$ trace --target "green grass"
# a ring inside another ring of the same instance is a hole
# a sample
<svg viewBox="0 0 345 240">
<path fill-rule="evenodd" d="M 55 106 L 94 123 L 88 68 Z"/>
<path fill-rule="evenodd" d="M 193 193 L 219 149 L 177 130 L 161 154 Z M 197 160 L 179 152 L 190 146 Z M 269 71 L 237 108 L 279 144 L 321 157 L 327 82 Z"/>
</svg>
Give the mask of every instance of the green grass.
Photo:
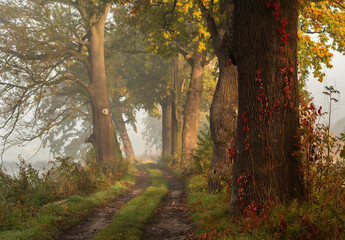
<svg viewBox="0 0 345 240">
<path fill-rule="evenodd" d="M 118 181 L 106 190 L 97 192 L 87 197 L 77 196 L 77 195 L 69 197 L 69 201 L 59 204 L 49 204 L 42 207 L 36 215 L 30 218 L 25 222 L 18 225 L 16 229 L 0 232 L 0 240 L 20 240 L 33 239 L 37 240 L 50 239 L 50 238 L 58 235 L 62 229 L 65 229 L 76 224 L 87 215 L 96 207 L 107 203 L 117 195 L 129 189 L 129 187 L 135 185 L 135 177 L 132 172 L 127 174 L 122 180 Z"/>
<path fill-rule="evenodd" d="M 229 220 L 227 215 L 228 209 L 227 201 L 225 196 L 220 194 L 208 194 L 206 188 L 207 190 L 207 183 L 205 179 L 200 176 L 195 176 L 190 178 L 187 184 L 187 201 L 192 213 L 191 217 L 193 222 L 196 227 L 196 234 L 198 238 L 211 239 L 224 239 L 226 234 L 229 231 L 227 221 Z"/>
<path fill-rule="evenodd" d="M 158 164 L 158 166 L 164 169 L 169 169 L 175 176 L 179 177 L 183 177 L 183 172 L 184 174 L 183 170 L 178 167 L 173 167 L 169 166 L 166 162 L 160 160 L 157 164 Z"/>
<path fill-rule="evenodd" d="M 206 179 L 199 175 L 189 178 L 187 185 L 187 199 L 188 205 L 192 212 L 191 217 L 193 222 L 196 227 L 196 234 L 199 239 L 208 239 L 212 240 L 229 239 L 253 240 L 262 239 L 270 239 L 265 233 L 247 232 L 243 232 L 243 226 L 237 222 L 234 218 L 229 216 L 229 201 L 227 198 L 226 193 L 210 194 L 207 191 L 207 183 Z"/>
<path fill-rule="evenodd" d="M 224 239 L 258 240 L 281 239 L 345 239 L 345 222 L 343 219 L 344 214 L 343 206 L 335 209 L 330 202 L 326 203 L 318 202 L 305 202 L 301 205 L 295 201 L 286 205 L 281 204 L 269 207 L 259 216 L 255 215 L 235 218 L 229 215 L 229 200 L 225 193 L 211 194 L 207 192 L 207 184 L 206 180 L 200 176 L 194 176 L 189 179 L 187 186 L 187 201 L 192 213 L 191 217 L 193 222 L 197 229 L 196 233 L 199 239 L 219 240 Z M 339 205 L 343 204 L 339 202 Z"/>
<path fill-rule="evenodd" d="M 162 200 L 168 192 L 168 182 L 159 169 L 148 169 L 150 178 L 153 184 L 148 188 L 140 195 L 133 199 L 129 202 L 113 217 L 112 222 L 109 226 L 98 233 L 94 239 L 97 240 L 108 240 L 112 239 L 121 240 L 129 240 L 140 239 L 143 233 L 144 228 L 147 223 L 152 217 L 154 215 L 154 211 L 158 208 Z"/>
</svg>

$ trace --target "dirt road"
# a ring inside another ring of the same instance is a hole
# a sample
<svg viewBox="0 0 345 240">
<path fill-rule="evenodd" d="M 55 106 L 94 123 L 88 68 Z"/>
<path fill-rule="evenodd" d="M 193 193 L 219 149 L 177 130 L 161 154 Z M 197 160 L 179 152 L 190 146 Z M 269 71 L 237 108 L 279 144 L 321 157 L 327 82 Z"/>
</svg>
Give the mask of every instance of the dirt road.
<svg viewBox="0 0 345 240">
<path fill-rule="evenodd" d="M 144 191 L 148 187 L 150 186 L 151 182 L 148 177 L 148 173 L 142 169 L 138 174 L 137 182 L 133 189 L 129 191 L 122 194 L 109 203 L 96 209 L 95 211 L 78 225 L 64 231 L 56 240 L 92 240 L 95 234 L 104 228 L 110 223 L 113 216 L 120 209 L 129 201 Z"/>
<path fill-rule="evenodd" d="M 157 211 L 152 223 L 147 226 L 144 234 L 142 239 L 145 240 L 190 240 L 195 240 L 194 230 L 190 218 L 189 219 L 190 214 L 187 207 L 186 199 L 185 182 L 181 179 L 177 177 L 168 170 L 161 169 L 164 174 L 167 178 L 169 182 L 169 192 L 167 197 L 164 201 L 161 206 Z"/>
</svg>

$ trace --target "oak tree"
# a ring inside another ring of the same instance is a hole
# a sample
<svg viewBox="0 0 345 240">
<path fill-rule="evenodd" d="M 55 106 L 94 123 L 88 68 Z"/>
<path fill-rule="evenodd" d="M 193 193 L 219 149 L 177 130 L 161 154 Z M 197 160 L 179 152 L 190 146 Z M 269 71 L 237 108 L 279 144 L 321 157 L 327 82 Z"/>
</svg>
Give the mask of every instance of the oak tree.
<svg viewBox="0 0 345 240">
<path fill-rule="evenodd" d="M 260 1 L 250 0 L 246 1 L 234 0 L 234 52 L 238 70 L 239 102 L 237 129 L 234 152 L 235 156 L 232 176 L 231 197 L 232 212 L 242 212 L 251 207 L 260 207 L 268 201 L 277 202 L 285 202 L 296 198 L 303 199 L 303 187 L 299 160 L 294 156 L 294 152 L 298 150 L 299 139 L 296 137 L 299 124 L 299 101 L 297 71 L 297 39 L 298 17 L 298 0 L 277 1 L 273 0 Z"/>
</svg>

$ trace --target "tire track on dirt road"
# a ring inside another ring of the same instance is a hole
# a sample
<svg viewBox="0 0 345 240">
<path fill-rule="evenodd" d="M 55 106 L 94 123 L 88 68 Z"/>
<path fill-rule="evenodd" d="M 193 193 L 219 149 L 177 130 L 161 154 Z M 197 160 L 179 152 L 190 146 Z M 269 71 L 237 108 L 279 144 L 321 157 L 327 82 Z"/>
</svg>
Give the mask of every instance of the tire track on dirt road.
<svg viewBox="0 0 345 240">
<path fill-rule="evenodd" d="M 152 184 L 148 177 L 148 172 L 140 168 L 139 174 L 135 185 L 131 190 L 121 194 L 113 200 L 107 204 L 100 207 L 96 208 L 94 212 L 81 222 L 77 225 L 66 230 L 58 237 L 54 240 L 91 240 L 96 234 L 98 232 L 110 224 L 113 216 L 115 214 L 128 202 L 143 192 L 147 188 Z"/>
<path fill-rule="evenodd" d="M 191 221 L 189 217 L 190 213 L 187 206 L 186 197 L 185 182 L 181 179 L 173 174 L 170 170 L 162 169 L 161 170 L 169 182 L 169 190 L 168 195 L 163 202 L 161 206 L 156 212 L 156 214 L 151 223 L 147 226 L 144 234 L 141 240 L 195 240 L 197 239 L 194 234 L 194 228 Z"/>
</svg>

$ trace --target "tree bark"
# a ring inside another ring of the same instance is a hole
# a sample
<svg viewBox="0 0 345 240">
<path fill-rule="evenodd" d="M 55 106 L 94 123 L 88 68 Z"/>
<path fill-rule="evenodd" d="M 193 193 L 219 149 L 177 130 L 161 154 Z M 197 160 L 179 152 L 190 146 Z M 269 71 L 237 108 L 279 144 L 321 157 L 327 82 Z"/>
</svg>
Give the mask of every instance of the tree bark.
<svg viewBox="0 0 345 240">
<path fill-rule="evenodd" d="M 171 155 L 175 158 L 179 160 L 181 156 L 182 148 L 182 87 L 183 83 L 182 72 L 182 65 L 184 60 L 182 55 L 180 53 L 173 61 L 173 69 L 172 74 L 173 90 L 172 95 L 173 99 L 172 104 L 172 149 Z"/>
<path fill-rule="evenodd" d="M 119 163 L 122 158 L 119 148 L 119 144 L 117 140 L 111 118 L 110 107 L 106 83 L 104 56 L 104 26 L 110 6 L 109 3 L 102 16 L 100 16 L 98 20 L 90 23 L 90 32 L 88 49 L 89 55 L 89 61 L 90 65 L 88 69 L 90 80 L 90 85 L 89 90 L 93 121 L 93 133 L 90 138 L 91 141 L 97 153 L 97 160 L 106 166 L 113 166 Z"/>
<path fill-rule="evenodd" d="M 223 1 L 219 1 L 219 7 L 220 15 L 226 14 L 226 19 L 222 22 L 218 28 L 212 13 L 207 9 L 201 0 L 198 3 L 203 15 L 207 22 L 208 29 L 211 35 L 212 44 L 219 62 L 219 76 L 210 111 L 210 126 L 212 139 L 214 143 L 212 160 L 208 176 L 208 191 L 212 193 L 220 191 L 222 187 L 221 183 L 229 174 L 231 166 L 229 150 L 235 137 L 237 121 L 238 97 L 238 89 L 237 68 L 233 62 L 233 19 L 234 7 L 233 0 Z"/>
<path fill-rule="evenodd" d="M 210 193 L 213 193 L 221 190 L 222 186 L 221 187 L 222 178 L 230 174 L 230 157 L 229 152 L 230 146 L 235 136 L 237 119 L 238 97 L 237 67 L 233 65 L 225 67 L 226 62 L 225 60 L 225 56 L 219 55 L 219 76 L 210 111 L 210 126 L 212 139 L 214 143 L 212 161 L 209 171 L 208 182 L 208 189 Z"/>
<path fill-rule="evenodd" d="M 192 57 L 188 61 L 191 66 L 191 72 L 190 83 L 184 108 L 183 114 L 184 118 L 183 119 L 182 142 L 182 149 L 181 166 L 183 169 L 187 169 L 191 166 L 191 162 L 196 148 L 197 147 L 199 124 L 200 108 L 203 86 L 203 81 L 204 65 L 206 58 L 206 51 L 200 52 L 196 49 Z"/>
<path fill-rule="evenodd" d="M 127 160 L 130 162 L 132 162 L 135 158 L 135 154 L 127 131 L 125 122 L 123 119 L 122 113 L 121 109 L 119 105 L 116 105 L 115 107 L 115 111 L 116 111 L 113 115 L 114 122 L 115 124 L 115 128 L 118 132 L 120 134 L 121 140 L 123 145 Z M 119 104 L 119 101 L 118 103 L 115 104 Z"/>
<path fill-rule="evenodd" d="M 297 129 L 299 125 L 299 115 L 298 106 L 299 102 L 297 72 L 297 36 L 298 0 L 273 1 L 241 0 L 235 0 L 234 41 L 235 57 L 238 69 L 239 83 L 239 114 L 235 144 L 236 154 L 233 169 L 231 193 L 231 208 L 233 213 L 242 213 L 248 205 L 260 206 L 268 201 L 275 202 L 284 202 L 303 197 L 303 185 L 299 168 L 300 162 L 293 154 L 298 148 Z"/>
<path fill-rule="evenodd" d="M 163 141 L 162 147 L 163 147 L 162 151 L 163 159 L 167 159 L 171 154 L 172 140 L 172 105 L 170 100 L 166 98 L 162 104 L 162 143 Z"/>
</svg>

